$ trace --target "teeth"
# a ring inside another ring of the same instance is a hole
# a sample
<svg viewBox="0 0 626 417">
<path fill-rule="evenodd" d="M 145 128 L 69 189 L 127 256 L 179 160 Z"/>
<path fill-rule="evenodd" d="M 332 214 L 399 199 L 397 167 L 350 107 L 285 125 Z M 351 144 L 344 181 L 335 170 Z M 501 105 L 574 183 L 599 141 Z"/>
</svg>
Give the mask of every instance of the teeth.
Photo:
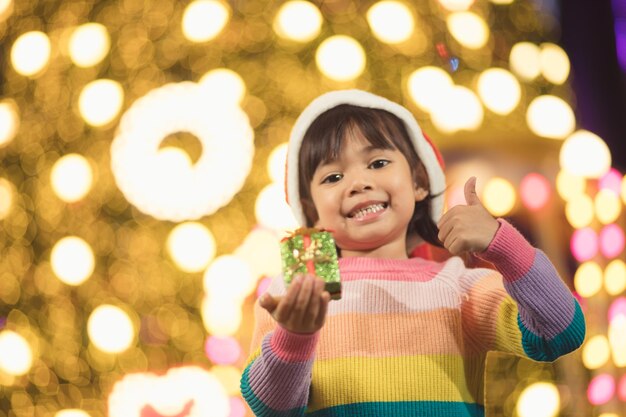
<svg viewBox="0 0 626 417">
<path fill-rule="evenodd" d="M 381 204 L 377 204 L 366 207 L 359 210 L 355 213 L 353 215 L 354 218 L 357 219 L 363 218 L 365 215 L 383 210 L 385 208 L 385 204 L 379 203 Z"/>
</svg>

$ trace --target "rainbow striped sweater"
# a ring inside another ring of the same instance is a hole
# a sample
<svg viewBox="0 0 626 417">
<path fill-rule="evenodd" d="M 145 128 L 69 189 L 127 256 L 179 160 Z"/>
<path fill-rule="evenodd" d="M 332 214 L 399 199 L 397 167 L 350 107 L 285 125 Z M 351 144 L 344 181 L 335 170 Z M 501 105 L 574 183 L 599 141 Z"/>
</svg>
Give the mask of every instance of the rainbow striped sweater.
<svg viewBox="0 0 626 417">
<path fill-rule="evenodd" d="M 343 258 L 339 260 L 343 287 L 341 300 L 331 301 L 324 327 L 315 334 L 294 334 L 276 325 L 271 316 L 256 304 L 255 311 L 257 321 L 253 338 L 253 353 L 241 379 L 242 395 L 257 416 L 484 416 L 483 395 L 483 378 L 486 353 L 492 350 L 509 352 L 539 361 L 551 361 L 579 347 L 585 336 L 585 323 L 580 307 L 543 252 L 533 247 L 507 222 L 499 219 L 500 227 L 488 249 L 479 255 L 498 269 L 468 269 L 457 256 L 439 264 L 419 258 L 403 259 Z M 279 276 L 267 290 L 274 295 L 284 294 L 285 288 Z"/>
</svg>

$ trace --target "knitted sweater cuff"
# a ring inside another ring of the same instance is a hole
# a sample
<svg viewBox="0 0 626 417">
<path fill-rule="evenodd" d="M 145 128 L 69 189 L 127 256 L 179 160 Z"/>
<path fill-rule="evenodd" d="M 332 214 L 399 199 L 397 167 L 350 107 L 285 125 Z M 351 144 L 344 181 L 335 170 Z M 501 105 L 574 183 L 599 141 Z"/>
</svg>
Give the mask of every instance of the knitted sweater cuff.
<svg viewBox="0 0 626 417">
<path fill-rule="evenodd" d="M 501 273 L 506 281 L 511 282 L 516 280 L 526 274 L 532 266 L 535 258 L 535 248 L 509 223 L 503 219 L 496 219 L 501 224 L 488 248 L 484 252 L 477 254 L 478 257 L 493 264 Z"/>
<path fill-rule="evenodd" d="M 271 340 L 271 348 L 282 360 L 290 362 L 299 362 L 311 359 L 314 355 L 319 337 L 319 331 L 311 334 L 300 334 L 289 331 L 278 325 L 273 333 Z"/>
</svg>

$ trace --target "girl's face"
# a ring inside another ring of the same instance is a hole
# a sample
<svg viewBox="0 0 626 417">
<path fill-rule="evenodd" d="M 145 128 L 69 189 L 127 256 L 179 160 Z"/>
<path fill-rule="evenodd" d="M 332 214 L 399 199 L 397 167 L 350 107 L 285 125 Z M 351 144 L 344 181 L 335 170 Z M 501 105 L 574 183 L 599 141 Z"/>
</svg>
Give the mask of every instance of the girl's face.
<svg viewBox="0 0 626 417">
<path fill-rule="evenodd" d="M 407 258 L 406 241 L 407 229 L 415 208 L 415 203 L 425 198 L 427 194 L 423 188 L 417 186 L 406 158 L 399 150 L 374 148 L 357 129 L 352 129 L 344 141 L 338 159 L 319 165 L 315 171 L 311 183 L 311 196 L 319 218 L 315 226 L 333 231 L 336 243 L 341 248 L 343 257 L 358 256 L 396 258 Z"/>
</svg>

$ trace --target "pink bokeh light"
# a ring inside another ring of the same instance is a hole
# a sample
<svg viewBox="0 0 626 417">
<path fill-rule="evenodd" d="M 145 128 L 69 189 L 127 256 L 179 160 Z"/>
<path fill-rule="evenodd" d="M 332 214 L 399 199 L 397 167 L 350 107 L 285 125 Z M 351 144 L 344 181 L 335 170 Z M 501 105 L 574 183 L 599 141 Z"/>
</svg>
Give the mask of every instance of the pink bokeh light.
<svg viewBox="0 0 626 417">
<path fill-rule="evenodd" d="M 625 402 L 626 402 L 626 374 L 625 374 L 621 376 L 621 377 L 618 384 L 617 395 L 619 400 Z"/>
<path fill-rule="evenodd" d="M 614 168 L 611 168 L 606 174 L 599 179 L 598 183 L 599 189 L 607 189 L 613 192 L 618 195 L 622 192 L 621 191 L 622 176 L 620 172 Z"/>
<path fill-rule="evenodd" d="M 598 253 L 598 237 L 595 231 L 591 228 L 587 227 L 575 231 L 571 237 L 570 246 L 571 251 L 575 259 L 579 262 L 583 262 L 592 259 Z"/>
<path fill-rule="evenodd" d="M 616 224 L 611 224 L 606 226 L 601 230 L 599 238 L 600 249 L 602 253 L 602 255 L 608 259 L 615 258 L 623 251 L 625 243 L 625 237 L 622 228 Z"/>
<path fill-rule="evenodd" d="M 621 315 L 626 318 L 626 297 L 617 297 L 611 304 L 609 308 L 607 313 L 608 317 L 608 321 L 611 322 L 615 319 L 616 316 Z"/>
<path fill-rule="evenodd" d="M 271 283 L 272 280 L 271 277 L 263 277 L 259 282 L 257 288 L 256 295 L 258 299 L 262 294 L 264 294 Z"/>
<path fill-rule="evenodd" d="M 229 336 L 209 336 L 206 341 L 205 346 L 205 352 L 207 356 L 214 364 L 225 365 L 229 365 L 235 363 L 241 355 L 242 350 L 237 340 Z"/>
<path fill-rule="evenodd" d="M 612 375 L 606 374 L 602 374 L 593 378 L 589 384 L 587 394 L 589 402 L 594 405 L 601 405 L 606 403 L 611 400 L 615 393 L 615 381 Z"/>
<path fill-rule="evenodd" d="M 246 407 L 244 404 L 242 399 L 238 397 L 230 397 L 230 406 L 231 410 L 229 416 L 230 417 L 244 417 L 246 414 Z"/>
<path fill-rule="evenodd" d="M 520 192 L 522 203 L 530 210 L 537 211 L 543 208 L 549 200 L 552 194 L 551 186 L 548 180 L 540 174 L 534 173 L 530 173 L 523 178 L 520 184 Z"/>
</svg>

